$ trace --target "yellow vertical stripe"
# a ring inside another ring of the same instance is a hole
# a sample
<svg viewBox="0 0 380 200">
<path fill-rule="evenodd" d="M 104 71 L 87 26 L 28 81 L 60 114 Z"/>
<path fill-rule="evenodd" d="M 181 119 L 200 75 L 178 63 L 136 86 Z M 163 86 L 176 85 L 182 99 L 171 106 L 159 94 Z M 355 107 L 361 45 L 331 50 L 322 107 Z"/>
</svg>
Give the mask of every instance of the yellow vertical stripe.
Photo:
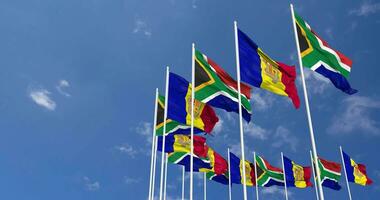
<svg viewBox="0 0 380 200">
<path fill-rule="evenodd" d="M 194 127 L 200 128 L 200 129 L 204 130 L 204 124 L 200 116 L 202 113 L 205 104 L 197 100 L 195 100 L 194 103 Z M 185 98 L 186 100 L 186 113 L 187 111 L 186 119 L 186 123 L 187 125 L 191 125 L 191 103 L 192 95 L 191 84 L 189 84 L 188 90 Z"/>
<path fill-rule="evenodd" d="M 288 96 L 286 92 L 285 91 L 286 86 L 282 83 L 282 73 L 278 68 L 278 64 L 270 58 L 264 53 L 262 51 L 259 47 L 257 51 L 260 57 L 261 61 L 261 73 L 262 79 L 261 88 L 263 88 L 272 92 L 279 95 Z"/>
<path fill-rule="evenodd" d="M 351 163 L 351 165 L 354 169 L 353 168 L 354 178 L 355 176 L 354 182 L 358 184 L 363 185 L 363 186 L 366 185 L 367 181 L 367 179 L 366 175 L 361 172 L 358 167 L 358 166 L 353 159 L 350 159 Z"/>
<path fill-rule="evenodd" d="M 253 186 L 253 183 L 252 183 L 250 174 L 251 170 L 252 170 L 249 162 L 247 161 L 245 161 L 245 163 L 246 181 L 247 186 Z M 243 174 L 243 167 L 242 169 L 243 162 L 244 161 L 240 160 L 240 172 L 241 176 L 242 180 L 241 178 L 241 183 L 244 184 L 244 181 L 242 176 Z"/>
</svg>

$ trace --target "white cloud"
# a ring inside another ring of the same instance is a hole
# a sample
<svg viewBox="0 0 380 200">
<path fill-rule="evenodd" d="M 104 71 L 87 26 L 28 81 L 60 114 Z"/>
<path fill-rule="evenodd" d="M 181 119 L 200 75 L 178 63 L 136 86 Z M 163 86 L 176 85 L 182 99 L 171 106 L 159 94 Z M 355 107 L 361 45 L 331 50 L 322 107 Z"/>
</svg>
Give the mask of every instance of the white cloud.
<svg viewBox="0 0 380 200">
<path fill-rule="evenodd" d="M 138 153 L 131 145 L 127 144 L 122 144 L 124 145 L 116 146 L 115 145 L 115 149 L 119 151 L 120 153 L 127 154 L 129 157 L 134 158 L 137 153 Z"/>
<path fill-rule="evenodd" d="M 318 73 L 308 69 L 304 69 L 304 74 L 308 91 L 314 94 L 323 94 L 328 87 L 329 87 L 330 81 L 330 80 L 323 76 Z M 301 78 L 298 78 L 299 82 L 302 88 Z"/>
<path fill-rule="evenodd" d="M 56 107 L 56 103 L 49 97 L 50 93 L 48 90 L 44 89 L 31 89 L 29 93 L 30 98 L 38 105 L 43 107 L 51 111 L 54 111 Z"/>
<path fill-rule="evenodd" d="M 278 126 L 276 130 L 274 136 L 274 141 L 272 144 L 273 147 L 279 148 L 286 145 L 287 147 L 288 145 L 291 149 L 291 150 L 295 152 L 299 141 L 298 141 L 297 137 L 296 137 L 293 135 L 291 133 L 288 129 L 282 126 Z"/>
<path fill-rule="evenodd" d="M 128 184 L 136 184 L 141 182 L 141 178 L 137 178 L 125 177 L 124 180 L 125 183 Z"/>
<path fill-rule="evenodd" d="M 279 187 L 274 186 L 270 187 L 263 187 L 262 189 L 260 188 L 261 189 L 261 193 L 264 195 L 278 195 L 285 196 L 285 192 L 284 187 Z M 292 196 L 292 194 L 288 189 L 288 197 L 291 196 Z"/>
<path fill-rule="evenodd" d="M 216 136 L 217 135 L 222 132 L 223 128 L 223 123 L 225 122 L 221 119 L 220 118 L 217 124 L 216 124 L 213 130 L 213 132 Z"/>
<path fill-rule="evenodd" d="M 83 180 L 85 185 L 86 190 L 91 191 L 96 191 L 100 189 L 100 183 L 97 181 L 92 181 L 89 177 L 85 176 L 84 178 L 83 176 Z"/>
<path fill-rule="evenodd" d="M 269 133 L 270 132 L 256 124 L 252 123 L 247 124 L 246 122 L 243 127 L 245 135 L 246 134 L 254 138 L 262 140 L 266 140 L 268 137 Z"/>
<path fill-rule="evenodd" d="M 333 32 L 331 27 L 325 29 L 325 34 L 331 39 L 333 39 Z"/>
<path fill-rule="evenodd" d="M 192 8 L 196 9 L 198 7 L 197 4 L 197 0 L 192 0 Z"/>
<path fill-rule="evenodd" d="M 56 87 L 57 91 L 62 95 L 68 97 L 72 96 L 68 93 L 64 91 L 64 89 L 70 87 L 70 85 L 68 81 L 66 80 L 60 80 L 57 86 Z"/>
<path fill-rule="evenodd" d="M 332 134 L 345 134 L 350 133 L 356 130 L 359 134 L 365 133 L 369 133 L 375 135 L 379 135 L 380 133 L 379 122 L 371 117 L 371 111 L 378 110 L 380 109 L 380 101 L 372 99 L 368 97 L 360 96 L 350 96 L 343 100 L 343 112 L 339 115 L 333 116 L 333 121 L 329 128 L 328 127 L 328 132 Z"/>
<path fill-rule="evenodd" d="M 267 95 L 269 94 L 265 94 L 262 92 L 259 93 L 261 94 L 257 93 L 253 93 L 251 94 L 251 98 L 253 103 L 254 109 L 255 110 L 261 111 L 266 110 L 271 106 L 273 102 L 273 98 Z"/>
<path fill-rule="evenodd" d="M 136 19 L 135 21 L 135 25 L 133 31 L 134 34 L 140 33 L 146 36 L 146 37 L 150 37 L 152 36 L 152 32 L 151 31 L 148 27 L 147 23 L 141 19 Z"/>
<path fill-rule="evenodd" d="M 374 14 L 380 11 L 380 3 L 373 3 L 369 1 L 363 1 L 360 6 L 359 8 L 355 9 L 349 11 L 349 14 L 353 14 L 359 16 L 367 16 L 371 14 Z"/>
<path fill-rule="evenodd" d="M 142 136 L 145 137 L 149 145 L 150 144 L 152 143 L 152 136 L 153 132 L 152 127 L 153 126 L 152 123 L 146 122 L 142 122 L 136 127 L 135 131 Z"/>
</svg>

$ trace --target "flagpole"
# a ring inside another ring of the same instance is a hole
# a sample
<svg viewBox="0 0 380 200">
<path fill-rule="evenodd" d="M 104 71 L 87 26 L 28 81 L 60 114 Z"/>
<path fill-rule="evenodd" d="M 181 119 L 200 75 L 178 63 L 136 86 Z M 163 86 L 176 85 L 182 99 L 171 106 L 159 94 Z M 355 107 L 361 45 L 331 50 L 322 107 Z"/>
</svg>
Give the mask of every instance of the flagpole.
<svg viewBox="0 0 380 200">
<path fill-rule="evenodd" d="M 185 183 L 185 166 L 183 166 L 182 169 L 182 200 L 184 200 L 184 195 L 185 191 L 184 187 Z"/>
<path fill-rule="evenodd" d="M 150 199 L 152 200 L 152 191 L 154 186 L 153 181 L 153 176 L 154 176 L 153 172 L 154 158 L 155 148 L 156 128 L 155 128 L 157 121 L 157 108 L 158 92 L 158 88 L 156 88 L 155 99 L 154 119 L 153 122 L 152 141 L 151 158 L 150 174 L 149 185 L 149 195 L 148 199 Z"/>
<path fill-rule="evenodd" d="M 310 110 L 309 105 L 307 90 L 304 76 L 302 60 L 301 59 L 300 50 L 297 32 L 295 19 L 294 14 L 293 4 L 290 4 L 291 11 L 293 24 L 294 33 L 296 44 L 298 56 L 300 72 L 301 72 L 301 76 L 305 101 L 306 108 L 308 121 L 309 128 L 312 146 L 314 160 L 318 161 L 317 151 L 316 146 L 314 135 L 312 122 Z M 322 187 L 320 179 L 320 171 L 319 167 L 316 167 L 317 176 L 318 182 L 318 187 L 320 194 L 320 200 L 324 200 L 324 196 Z"/>
<path fill-rule="evenodd" d="M 229 200 L 232 200 L 232 196 L 231 185 L 232 184 L 231 181 L 231 174 L 230 159 L 230 150 L 228 147 L 228 172 L 230 173 L 228 173 L 229 187 L 228 185 L 229 191 Z"/>
<path fill-rule="evenodd" d="M 256 152 L 253 152 L 254 156 L 254 163 L 255 175 L 256 189 L 256 200 L 259 200 L 258 184 L 257 175 L 257 169 L 256 156 Z"/>
<path fill-rule="evenodd" d="M 165 99 L 164 116 L 163 135 L 162 143 L 161 162 L 161 168 L 160 187 L 160 191 L 159 200 L 163 200 L 163 195 L 164 177 L 164 169 L 166 160 L 165 157 L 165 144 L 166 126 L 167 115 L 168 103 L 168 96 L 169 78 L 169 68 L 167 65 L 166 72 L 166 76 L 165 95 Z"/>
<path fill-rule="evenodd" d="M 154 150 L 155 148 L 154 153 L 153 169 L 152 185 L 152 187 L 151 200 L 155 199 L 154 198 L 155 188 L 155 182 L 156 170 L 157 154 L 157 146 L 158 138 L 157 135 L 154 139 L 154 145 L 155 143 Z"/>
<path fill-rule="evenodd" d="M 192 90 L 191 99 L 191 140 L 190 147 L 191 151 L 190 162 L 190 200 L 193 200 L 193 151 L 194 151 L 193 147 L 194 129 L 194 108 L 195 90 L 195 49 L 195 45 L 196 44 L 192 43 L 192 79 L 191 92 Z"/>
<path fill-rule="evenodd" d="M 164 190 L 163 199 L 166 200 L 166 195 L 167 197 L 166 193 L 167 189 L 166 191 L 167 187 L 167 176 L 168 160 L 168 153 L 165 153 L 165 174 L 164 178 L 165 176 L 164 181 Z"/>
<path fill-rule="evenodd" d="M 206 180 L 206 173 L 204 173 L 204 178 L 203 176 L 204 180 L 204 200 L 207 200 L 207 193 Z"/>
<path fill-rule="evenodd" d="M 243 163 L 245 162 L 244 143 L 243 124 L 242 114 L 241 99 L 241 94 L 240 75 L 240 68 L 239 51 L 238 36 L 237 27 L 237 23 L 238 22 L 234 21 L 235 44 L 236 61 L 237 75 L 238 90 L 239 112 L 239 117 L 240 135 L 241 151 Z M 243 170 L 243 192 L 244 200 L 247 200 L 247 196 L 246 179 L 246 172 L 245 167 L 244 165 L 242 172 Z"/>
<path fill-rule="evenodd" d="M 340 145 L 339 149 L 340 147 L 340 152 L 342 161 L 343 167 L 345 174 L 345 178 L 347 186 L 348 191 L 349 199 L 352 200 L 352 198 L 349 184 L 348 180 L 347 173 L 344 160 L 342 148 Z"/>
<path fill-rule="evenodd" d="M 310 149 L 310 156 L 312 169 L 314 182 L 314 186 L 316 194 L 317 200 L 319 200 L 318 190 L 317 181 L 315 177 L 316 177 L 315 174 L 314 162 L 313 161 L 312 151 Z"/>
<path fill-rule="evenodd" d="M 284 183 L 285 195 L 285 199 L 288 200 L 287 186 L 286 177 L 284 162 L 284 159 L 283 152 L 281 152 L 282 165 L 283 169 L 284 179 Z"/>
</svg>

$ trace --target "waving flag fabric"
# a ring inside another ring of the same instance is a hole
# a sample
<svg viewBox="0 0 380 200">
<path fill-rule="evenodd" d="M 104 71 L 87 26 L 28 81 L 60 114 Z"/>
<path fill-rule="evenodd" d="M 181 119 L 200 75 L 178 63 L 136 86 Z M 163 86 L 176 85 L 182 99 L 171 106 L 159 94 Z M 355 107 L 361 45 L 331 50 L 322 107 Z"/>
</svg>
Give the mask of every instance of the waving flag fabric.
<svg viewBox="0 0 380 200">
<path fill-rule="evenodd" d="M 296 71 L 294 66 L 288 66 L 282 63 L 274 61 L 261 50 L 247 35 L 238 29 L 239 56 L 241 75 L 241 80 L 251 85 L 256 87 L 265 89 L 276 94 L 284 96 L 288 96 L 292 101 L 295 107 L 299 109 L 300 102 L 295 83 L 296 77 Z"/>
<path fill-rule="evenodd" d="M 349 182 L 351 182 L 364 186 L 372 184 L 372 181 L 368 176 L 366 172 L 366 166 L 362 164 L 357 164 L 349 155 L 344 152 L 343 153 L 344 163 L 346 171 L 346 174 Z"/>
<path fill-rule="evenodd" d="M 261 157 L 257 155 L 256 154 L 256 158 L 257 178 L 257 182 L 258 186 L 269 187 L 274 185 L 283 186 L 284 186 L 284 175 L 283 171 L 279 168 L 274 167 L 269 164 L 266 160 Z"/>
<path fill-rule="evenodd" d="M 210 171 L 206 172 L 206 178 L 225 185 L 228 185 L 229 181 L 228 180 L 228 174 L 224 174 L 218 175 L 213 172 L 213 171 Z"/>
<path fill-rule="evenodd" d="M 244 162 L 238 157 L 234 154 L 230 152 L 230 170 L 231 176 L 230 174 L 231 179 L 231 183 L 240 184 L 244 184 L 243 173 L 243 166 L 245 167 L 246 177 L 246 184 L 247 186 L 251 186 L 255 185 L 254 165 L 251 163 L 247 161 Z"/>
<path fill-rule="evenodd" d="M 195 53 L 195 95 L 197 99 L 214 107 L 220 108 L 225 110 L 229 112 L 239 112 L 238 101 L 238 93 L 237 82 L 226 72 L 212 60 L 197 50 Z M 250 87 L 242 83 L 241 86 L 241 92 L 242 114 L 244 119 L 249 123 L 251 116 L 250 93 L 251 90 Z"/>
<path fill-rule="evenodd" d="M 174 135 L 165 136 L 165 151 L 166 153 L 175 152 L 181 152 L 190 153 L 191 151 L 190 147 L 191 143 L 191 140 L 189 135 L 185 135 L 178 134 Z M 194 154 L 198 156 L 203 158 L 207 158 L 208 154 L 208 147 L 206 144 L 206 139 L 203 137 L 194 135 L 194 140 L 193 144 L 194 148 Z M 158 151 L 162 151 L 162 136 L 158 136 L 158 142 L 157 149 Z"/>
<path fill-rule="evenodd" d="M 341 186 L 339 184 L 339 180 L 341 176 L 341 165 L 338 163 L 337 163 L 320 158 L 319 157 L 318 167 L 319 165 L 320 173 L 320 179 L 322 183 L 322 186 L 327 187 L 334 190 L 340 190 L 341 188 Z"/>
<path fill-rule="evenodd" d="M 329 79 L 333 83 L 335 87 L 348 94 L 354 94 L 358 90 L 352 89 L 347 79 L 351 71 L 352 61 L 347 57 L 338 51 L 331 48 L 328 43 L 321 38 L 311 29 L 310 25 L 305 22 L 299 15 L 295 13 L 296 26 L 301 57 L 303 66 L 308 68 L 319 73 Z"/>
<path fill-rule="evenodd" d="M 188 125 L 182 124 L 176 121 L 171 119 L 167 119 L 166 122 L 166 135 L 171 134 L 190 134 L 190 126 Z M 163 134 L 164 117 L 165 97 L 161 95 L 159 95 L 157 102 L 157 116 L 156 131 L 156 135 L 158 136 L 162 136 Z M 198 128 L 194 128 L 194 133 L 199 133 L 204 132 Z"/>
<path fill-rule="evenodd" d="M 191 125 L 191 87 L 190 83 L 180 76 L 170 72 L 169 77 L 168 112 L 168 118 L 176 121 L 183 124 Z M 195 100 L 194 105 L 194 127 L 198 128 L 205 131 L 206 133 L 210 133 L 219 119 L 216 115 L 212 107 L 197 100 Z"/>
<path fill-rule="evenodd" d="M 228 183 L 228 179 L 227 175 L 228 171 L 228 164 L 226 160 L 219 154 L 211 148 L 209 146 L 208 151 L 208 158 L 210 162 L 211 168 L 212 169 L 203 169 L 199 170 L 206 173 L 206 177 L 211 180 L 227 185 Z"/>
<path fill-rule="evenodd" d="M 311 187 L 312 183 L 310 182 L 311 174 L 311 167 L 304 167 L 297 164 L 296 163 L 285 156 L 283 156 L 284 166 L 284 174 L 285 172 L 287 186 L 292 187 L 302 188 Z"/>
<path fill-rule="evenodd" d="M 190 153 L 188 152 L 171 152 L 173 153 L 168 153 L 168 162 L 174 164 L 182 165 L 186 167 L 185 168 L 186 171 L 190 171 L 190 158 L 191 160 Z M 211 168 L 210 161 L 206 158 L 202 158 L 198 156 L 194 155 L 193 158 L 193 171 L 195 172 L 199 172 L 200 170 L 209 169 Z"/>
</svg>

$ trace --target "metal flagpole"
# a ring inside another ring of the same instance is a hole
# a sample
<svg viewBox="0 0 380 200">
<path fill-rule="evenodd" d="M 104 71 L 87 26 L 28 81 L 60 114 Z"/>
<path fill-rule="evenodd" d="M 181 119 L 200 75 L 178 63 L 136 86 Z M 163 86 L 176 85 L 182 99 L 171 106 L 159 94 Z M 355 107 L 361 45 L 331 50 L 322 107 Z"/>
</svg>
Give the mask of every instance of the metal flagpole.
<svg viewBox="0 0 380 200">
<path fill-rule="evenodd" d="M 352 200 L 352 198 L 349 184 L 348 180 L 347 173 L 344 160 L 342 148 L 340 145 L 340 152 L 342 161 L 343 167 L 345 173 L 345 177 L 348 191 L 349 199 Z"/>
<path fill-rule="evenodd" d="M 241 95 L 240 76 L 240 68 L 239 51 L 238 38 L 237 23 L 238 22 L 234 21 L 234 25 L 235 43 L 236 60 L 237 76 L 238 89 L 239 111 L 239 119 L 240 133 L 241 151 L 243 163 L 245 162 L 244 143 L 243 124 L 242 114 L 241 99 Z M 246 170 L 244 165 L 242 170 L 243 174 L 243 192 L 244 200 L 247 200 L 247 196 L 246 179 Z"/>
<path fill-rule="evenodd" d="M 285 168 L 284 163 L 284 159 L 283 152 L 281 152 L 282 165 L 283 169 L 284 177 L 284 184 L 285 188 L 284 186 L 285 190 L 285 199 L 288 200 L 287 186 L 286 177 Z"/>
<path fill-rule="evenodd" d="M 228 147 L 228 171 L 229 173 L 228 172 L 229 187 L 228 185 L 229 191 L 229 200 L 232 200 L 232 196 L 231 185 L 232 184 L 231 181 L 231 173 L 230 158 L 230 150 Z"/>
<path fill-rule="evenodd" d="M 158 138 L 157 135 L 154 139 L 154 145 L 155 143 L 154 150 L 155 148 L 154 153 L 153 169 L 152 185 L 152 187 L 151 200 L 155 199 L 154 198 L 155 188 L 155 184 L 156 168 L 157 152 L 157 146 Z"/>
<path fill-rule="evenodd" d="M 183 166 L 182 169 L 182 200 L 184 200 L 184 195 L 185 191 L 184 187 L 185 183 L 185 166 Z"/>
<path fill-rule="evenodd" d="M 195 49 L 195 45 L 196 44 L 192 43 L 192 82 L 191 89 L 192 93 L 191 98 L 191 140 L 190 147 L 191 151 L 190 162 L 190 200 L 193 200 L 193 155 L 194 151 L 193 147 L 194 125 L 194 108 L 195 90 Z"/>
<path fill-rule="evenodd" d="M 204 173 L 204 200 L 207 200 L 207 193 L 206 180 L 206 173 Z"/>
<path fill-rule="evenodd" d="M 317 181 L 315 177 L 315 171 L 313 159 L 312 153 L 310 150 L 310 156 L 312 168 L 314 182 L 314 186 L 316 194 L 317 200 L 319 200 L 319 196 L 318 191 Z"/>
<path fill-rule="evenodd" d="M 153 167 L 155 160 L 154 162 L 155 146 L 156 131 L 155 127 L 157 123 L 157 108 L 158 92 L 158 88 L 156 88 L 155 101 L 154 117 L 153 124 L 152 142 L 151 157 L 150 175 L 149 184 L 149 195 L 148 199 L 152 199 L 152 192 L 154 185 L 153 180 L 153 176 L 156 174 L 153 174 Z"/>
<path fill-rule="evenodd" d="M 257 153 L 253 152 L 254 156 L 254 165 L 255 175 L 256 189 L 256 200 L 259 200 L 258 184 L 257 175 L 257 167 L 256 158 L 256 154 Z"/>
<path fill-rule="evenodd" d="M 166 160 L 165 157 L 165 147 L 166 123 L 167 117 L 168 101 L 168 97 L 169 79 L 169 67 L 167 67 L 166 70 L 166 76 L 165 95 L 165 101 L 164 116 L 163 135 L 162 143 L 161 162 L 161 168 L 160 187 L 160 191 L 159 200 L 163 200 L 163 195 L 164 177 L 164 169 Z"/>
<path fill-rule="evenodd" d="M 301 72 L 301 76 L 305 101 L 306 108 L 308 121 L 309 128 L 312 146 L 313 154 L 314 159 L 317 161 L 317 152 L 314 135 L 312 122 L 308 98 L 306 85 L 304 75 L 302 62 L 300 53 L 300 49 L 299 44 L 297 32 L 293 6 L 294 5 L 290 4 L 292 17 L 293 23 L 294 34 L 296 42 L 298 56 L 300 72 Z M 320 176 L 320 171 L 319 167 L 316 167 L 317 177 L 319 183 L 318 186 L 321 200 L 324 200 L 323 190 L 321 185 Z"/>
<path fill-rule="evenodd" d="M 167 175 L 168 161 L 167 163 L 168 159 L 167 160 L 168 156 L 168 153 L 165 153 L 165 171 L 164 186 L 163 199 L 166 200 L 166 196 L 167 182 Z"/>
</svg>

